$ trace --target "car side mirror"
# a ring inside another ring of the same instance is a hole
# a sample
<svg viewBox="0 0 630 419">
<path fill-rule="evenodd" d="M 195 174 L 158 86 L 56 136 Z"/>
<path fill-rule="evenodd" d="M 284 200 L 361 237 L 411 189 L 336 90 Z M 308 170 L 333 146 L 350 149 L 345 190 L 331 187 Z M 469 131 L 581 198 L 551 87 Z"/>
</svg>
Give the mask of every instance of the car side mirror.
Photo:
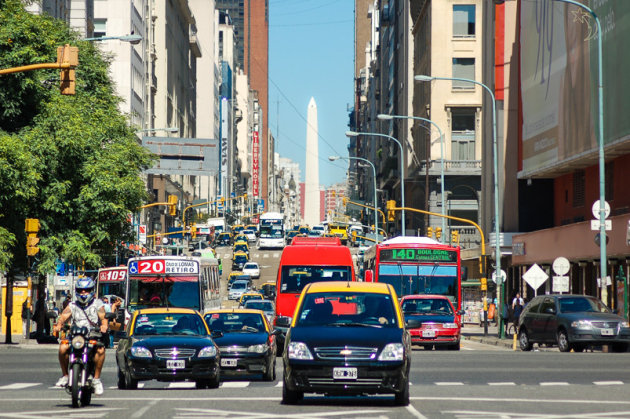
<svg viewBox="0 0 630 419">
<path fill-rule="evenodd" d="M 119 331 L 114 334 L 114 336 L 115 338 L 120 339 L 124 339 L 128 338 L 128 335 L 126 331 Z"/>
</svg>

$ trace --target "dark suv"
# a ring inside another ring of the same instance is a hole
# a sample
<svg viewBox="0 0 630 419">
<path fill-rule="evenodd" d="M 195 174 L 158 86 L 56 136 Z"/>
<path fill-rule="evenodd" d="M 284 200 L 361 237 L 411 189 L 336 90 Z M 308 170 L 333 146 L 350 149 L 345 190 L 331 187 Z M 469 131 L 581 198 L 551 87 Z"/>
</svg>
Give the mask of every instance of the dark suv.
<svg viewBox="0 0 630 419">
<path fill-rule="evenodd" d="M 599 300 L 591 296 L 579 295 L 542 295 L 534 298 L 524 309 L 520 316 L 518 329 L 520 349 L 524 351 L 529 351 L 534 343 L 557 344 L 561 352 L 567 352 L 572 349 L 576 352 L 581 352 L 589 345 L 612 345 L 612 350 L 616 352 L 626 352 L 630 341 L 630 329 L 628 323 L 621 317 L 611 312 L 609 308 Z"/>
</svg>

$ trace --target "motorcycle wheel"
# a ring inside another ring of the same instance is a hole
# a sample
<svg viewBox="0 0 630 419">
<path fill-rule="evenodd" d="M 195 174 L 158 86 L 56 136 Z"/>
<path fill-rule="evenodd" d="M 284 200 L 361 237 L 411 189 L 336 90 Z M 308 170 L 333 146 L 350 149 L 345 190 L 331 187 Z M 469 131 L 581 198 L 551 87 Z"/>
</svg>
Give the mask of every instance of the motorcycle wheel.
<svg viewBox="0 0 630 419">
<path fill-rule="evenodd" d="M 70 385 L 71 385 L 72 407 L 76 408 L 80 407 L 82 390 L 80 383 L 82 372 L 82 366 L 78 363 L 72 365 L 72 379 Z"/>
<path fill-rule="evenodd" d="M 93 391 L 91 385 L 87 385 L 83 387 L 82 386 L 81 397 L 80 395 L 81 406 L 86 406 L 90 405 Z"/>
</svg>

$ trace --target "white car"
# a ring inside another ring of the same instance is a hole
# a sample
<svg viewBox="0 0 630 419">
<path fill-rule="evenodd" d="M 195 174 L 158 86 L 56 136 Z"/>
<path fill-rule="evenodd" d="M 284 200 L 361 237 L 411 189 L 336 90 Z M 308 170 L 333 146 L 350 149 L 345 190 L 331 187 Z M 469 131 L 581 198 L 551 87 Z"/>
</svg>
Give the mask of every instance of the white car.
<svg viewBox="0 0 630 419">
<path fill-rule="evenodd" d="M 243 267 L 242 271 L 243 273 L 249 275 L 253 278 L 259 278 L 260 276 L 260 268 L 257 262 L 247 262 Z"/>
<path fill-rule="evenodd" d="M 325 227 L 322 225 L 314 225 L 311 229 L 311 231 L 322 237 L 325 232 Z"/>
<path fill-rule="evenodd" d="M 255 230 L 247 229 L 242 232 L 247 238 L 248 242 L 256 242 L 257 239 Z"/>
</svg>

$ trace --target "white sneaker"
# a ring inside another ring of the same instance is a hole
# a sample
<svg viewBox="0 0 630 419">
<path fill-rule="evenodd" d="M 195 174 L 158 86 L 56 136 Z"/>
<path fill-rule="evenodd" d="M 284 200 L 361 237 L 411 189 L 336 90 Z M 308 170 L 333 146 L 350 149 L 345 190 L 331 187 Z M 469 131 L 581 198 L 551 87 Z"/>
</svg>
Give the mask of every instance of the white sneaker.
<svg viewBox="0 0 630 419">
<path fill-rule="evenodd" d="M 102 395 L 104 392 L 103 386 L 101 380 L 99 379 L 94 378 L 92 381 L 92 386 L 96 395 Z"/>
<path fill-rule="evenodd" d="M 55 386 L 58 387 L 67 387 L 69 381 L 69 377 L 66 375 L 64 376 L 63 376 L 56 382 Z"/>
</svg>

